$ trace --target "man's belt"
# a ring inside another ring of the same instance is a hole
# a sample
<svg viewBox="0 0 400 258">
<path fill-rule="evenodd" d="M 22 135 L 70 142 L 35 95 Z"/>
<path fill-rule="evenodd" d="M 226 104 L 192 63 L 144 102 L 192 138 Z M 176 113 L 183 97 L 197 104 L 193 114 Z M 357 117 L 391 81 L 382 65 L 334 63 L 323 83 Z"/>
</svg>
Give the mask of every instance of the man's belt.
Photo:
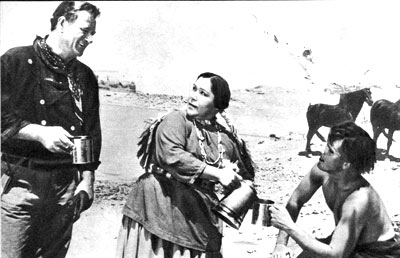
<svg viewBox="0 0 400 258">
<path fill-rule="evenodd" d="M 45 160 L 36 158 L 32 158 L 19 156 L 8 154 L 3 153 L 1 160 L 17 166 L 21 166 L 32 169 L 45 170 L 60 169 L 73 168 L 74 166 L 71 162 L 67 162 L 64 160 Z"/>
</svg>

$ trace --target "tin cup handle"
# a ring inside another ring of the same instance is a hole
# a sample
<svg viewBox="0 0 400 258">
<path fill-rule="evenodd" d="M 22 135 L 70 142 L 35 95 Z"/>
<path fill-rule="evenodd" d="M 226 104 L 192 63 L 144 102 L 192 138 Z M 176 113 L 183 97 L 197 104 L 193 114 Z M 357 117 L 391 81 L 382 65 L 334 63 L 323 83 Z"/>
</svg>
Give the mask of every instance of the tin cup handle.
<svg viewBox="0 0 400 258">
<path fill-rule="evenodd" d="M 252 224 L 257 225 L 265 226 L 266 227 L 270 227 L 271 225 L 271 214 L 269 210 L 269 207 L 273 205 L 274 201 L 266 199 L 259 199 L 254 203 L 253 208 L 252 220 Z"/>
</svg>

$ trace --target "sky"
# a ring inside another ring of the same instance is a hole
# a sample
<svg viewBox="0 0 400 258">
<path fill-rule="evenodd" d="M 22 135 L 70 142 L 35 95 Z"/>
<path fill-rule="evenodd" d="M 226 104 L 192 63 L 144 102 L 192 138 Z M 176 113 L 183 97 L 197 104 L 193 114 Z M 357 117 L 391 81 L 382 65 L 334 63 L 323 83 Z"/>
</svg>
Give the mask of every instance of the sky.
<svg viewBox="0 0 400 258">
<path fill-rule="evenodd" d="M 89 46 L 80 60 L 90 66 L 99 77 L 135 83 L 140 92 L 181 95 L 189 91 L 198 74 L 208 71 L 220 74 L 228 81 L 232 89 L 249 88 L 261 85 L 291 87 L 301 87 L 311 82 L 303 78 L 310 75 L 315 85 L 323 87 L 333 82 L 344 85 L 387 86 L 400 85 L 400 29 L 400 16 L 398 12 L 400 4 L 396 1 L 177 1 L 92 1 L 101 11 L 93 44 Z M 31 44 L 36 35 L 44 36 L 49 33 L 51 15 L 60 2 L 2 2 L 0 4 L 0 49 L 1 55 L 12 47 Z M 301 55 L 306 48 L 311 50 L 312 63 Z"/>
</svg>

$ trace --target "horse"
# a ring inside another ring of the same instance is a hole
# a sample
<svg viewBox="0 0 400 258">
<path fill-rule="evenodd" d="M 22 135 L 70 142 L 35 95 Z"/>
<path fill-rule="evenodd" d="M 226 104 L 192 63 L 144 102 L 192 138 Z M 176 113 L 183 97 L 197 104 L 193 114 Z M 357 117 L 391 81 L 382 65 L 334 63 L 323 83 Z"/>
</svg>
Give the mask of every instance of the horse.
<svg viewBox="0 0 400 258">
<path fill-rule="evenodd" d="M 316 134 L 321 140 L 325 142 L 325 138 L 317 130 L 322 126 L 331 127 L 346 121 L 355 121 L 365 101 L 370 107 L 373 103 L 370 88 L 365 88 L 363 89 L 352 92 L 340 94 L 340 99 L 338 104 L 336 105 L 319 104 L 309 105 L 306 115 L 309 128 L 307 135 L 306 152 L 311 152 L 311 148 L 310 145 L 312 137 Z"/>
<path fill-rule="evenodd" d="M 373 104 L 371 108 L 370 115 L 370 120 L 372 125 L 373 133 L 373 138 L 376 143 L 378 138 L 381 132 L 386 136 L 388 140 L 387 145 L 386 156 L 389 157 L 389 152 L 393 139 L 393 135 L 395 130 L 400 130 L 400 98 L 396 103 L 392 103 L 392 102 L 384 99 L 380 99 Z M 385 129 L 388 128 L 388 132 L 386 135 Z"/>
</svg>

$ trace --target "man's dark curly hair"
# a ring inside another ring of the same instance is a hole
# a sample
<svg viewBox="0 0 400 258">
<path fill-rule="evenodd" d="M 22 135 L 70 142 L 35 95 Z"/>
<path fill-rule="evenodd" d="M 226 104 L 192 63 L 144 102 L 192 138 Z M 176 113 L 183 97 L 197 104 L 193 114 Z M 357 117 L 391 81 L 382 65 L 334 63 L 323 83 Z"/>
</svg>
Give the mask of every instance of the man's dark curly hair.
<svg viewBox="0 0 400 258">
<path fill-rule="evenodd" d="M 376 159 L 376 145 L 375 141 L 371 138 L 367 132 L 353 122 L 346 122 L 332 127 L 328 137 L 328 141 L 331 145 L 335 141 L 344 139 L 341 146 L 341 151 L 344 155 L 348 162 L 350 162 L 351 166 L 361 173 L 359 174 L 367 173 L 373 170 Z"/>
<path fill-rule="evenodd" d="M 87 11 L 91 14 L 93 19 L 96 19 L 100 14 L 100 10 L 95 6 L 94 5 L 87 2 L 71 1 L 63 1 L 57 8 L 54 12 L 52 18 L 50 19 L 51 25 L 51 31 L 55 30 L 59 18 L 63 16 L 65 17 L 68 22 L 72 22 L 77 19 L 77 15 L 76 12 L 81 11 Z"/>
</svg>

